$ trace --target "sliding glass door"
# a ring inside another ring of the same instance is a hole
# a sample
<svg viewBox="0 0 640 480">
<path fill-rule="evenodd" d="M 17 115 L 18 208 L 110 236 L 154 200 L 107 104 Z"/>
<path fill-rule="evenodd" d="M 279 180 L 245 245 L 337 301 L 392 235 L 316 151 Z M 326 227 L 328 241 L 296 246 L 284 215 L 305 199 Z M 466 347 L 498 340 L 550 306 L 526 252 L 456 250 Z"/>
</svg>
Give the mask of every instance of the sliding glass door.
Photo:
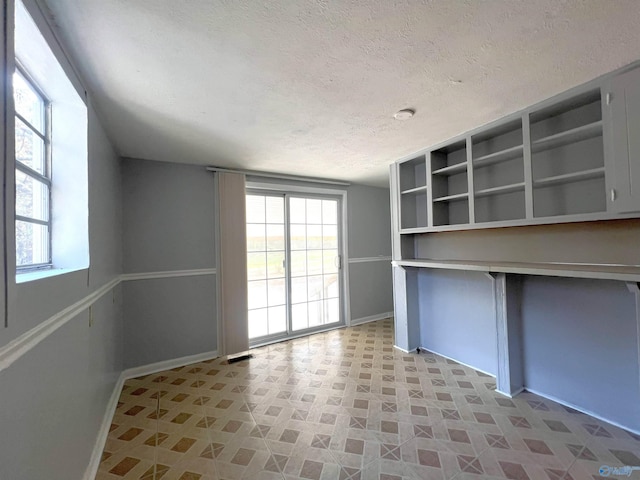
<svg viewBox="0 0 640 480">
<path fill-rule="evenodd" d="M 309 332 L 342 323 L 341 294 L 342 290 L 340 236 L 340 199 L 333 197 L 328 197 L 250 192 L 247 196 L 247 232 L 249 335 L 251 343 L 260 343 L 294 334 Z"/>
</svg>

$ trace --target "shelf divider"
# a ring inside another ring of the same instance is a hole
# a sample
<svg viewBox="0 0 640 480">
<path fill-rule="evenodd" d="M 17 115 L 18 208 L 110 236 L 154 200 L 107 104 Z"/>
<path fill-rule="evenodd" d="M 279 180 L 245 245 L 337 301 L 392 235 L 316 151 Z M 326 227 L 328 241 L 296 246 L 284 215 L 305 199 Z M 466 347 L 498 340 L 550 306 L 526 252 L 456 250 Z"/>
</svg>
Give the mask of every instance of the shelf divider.
<svg viewBox="0 0 640 480">
<path fill-rule="evenodd" d="M 432 171 L 432 175 L 450 175 L 461 172 L 465 171 L 467 168 L 467 162 L 461 162 L 456 164 L 449 166 L 437 169 Z"/>
<path fill-rule="evenodd" d="M 538 179 L 534 181 L 534 187 L 552 186 L 553 185 L 570 183 L 585 180 L 601 177 L 603 177 L 605 173 L 605 168 L 603 167 L 587 170 Z"/>
<path fill-rule="evenodd" d="M 475 168 L 478 168 L 502 162 L 505 162 L 522 156 L 523 152 L 523 145 L 518 145 L 500 151 L 485 155 L 474 159 L 473 162 Z"/>
<path fill-rule="evenodd" d="M 520 182 L 518 183 L 494 187 L 480 190 L 475 192 L 475 198 L 481 197 L 488 196 L 496 194 L 502 194 L 520 191 L 525 189 L 525 182 Z"/>
<path fill-rule="evenodd" d="M 405 190 L 400 193 L 403 195 L 417 194 L 419 193 L 426 192 L 428 186 L 424 185 L 422 186 L 421 186 Z"/>
<path fill-rule="evenodd" d="M 462 200 L 468 198 L 468 192 L 463 193 L 451 195 L 432 199 L 434 203 L 439 202 L 453 201 Z"/>
<path fill-rule="evenodd" d="M 551 149 L 577 142 L 602 135 L 603 126 L 603 122 L 600 120 L 588 124 L 536 140 L 531 142 L 531 148 L 533 153 Z"/>
</svg>

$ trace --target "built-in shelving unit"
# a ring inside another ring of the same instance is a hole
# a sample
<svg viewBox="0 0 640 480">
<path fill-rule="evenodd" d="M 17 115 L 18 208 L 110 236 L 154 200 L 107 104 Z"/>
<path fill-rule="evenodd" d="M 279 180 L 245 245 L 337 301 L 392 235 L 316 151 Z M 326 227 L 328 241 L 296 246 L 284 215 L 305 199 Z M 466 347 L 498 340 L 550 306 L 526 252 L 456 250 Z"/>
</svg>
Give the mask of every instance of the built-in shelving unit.
<svg viewBox="0 0 640 480">
<path fill-rule="evenodd" d="M 566 403 L 636 429 L 640 428 L 640 419 L 636 414 L 638 378 L 633 368 L 620 372 L 619 383 L 634 378 L 636 383 L 623 394 L 625 412 L 613 412 L 595 386 L 607 381 L 616 365 L 635 364 L 633 353 L 638 351 L 637 325 L 640 320 L 640 259 L 637 248 L 640 219 L 640 62 L 429 148 L 403 161 L 391 166 L 393 282 L 396 347 L 408 352 L 423 347 L 496 375 L 496 392 L 512 396 L 526 389 L 544 391 Z M 566 351 L 586 365 L 594 359 L 594 344 L 599 358 L 620 353 L 594 384 L 593 368 L 566 367 Z M 400 177 L 415 169 L 420 162 L 420 181 Z M 419 218 L 411 199 L 422 194 Z M 572 378 L 574 388 L 567 391 L 564 378 Z M 552 380 L 545 371 L 560 371 Z"/>
<path fill-rule="evenodd" d="M 605 161 L 605 139 L 606 131 L 601 87 L 590 87 L 571 96 L 566 95 L 556 102 L 549 101 L 486 127 L 457 138 L 398 164 L 397 187 L 400 215 L 399 233 L 405 235 L 430 232 L 550 223 L 620 218 L 620 213 L 611 205 L 617 192 L 607 189 L 607 175 L 611 174 Z"/>
</svg>

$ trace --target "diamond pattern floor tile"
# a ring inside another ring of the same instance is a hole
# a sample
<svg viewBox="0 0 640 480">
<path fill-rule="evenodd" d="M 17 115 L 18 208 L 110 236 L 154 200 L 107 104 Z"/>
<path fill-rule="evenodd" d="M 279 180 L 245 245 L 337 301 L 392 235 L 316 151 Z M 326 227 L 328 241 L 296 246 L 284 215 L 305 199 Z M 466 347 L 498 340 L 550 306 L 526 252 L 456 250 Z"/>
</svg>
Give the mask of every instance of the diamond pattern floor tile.
<svg viewBox="0 0 640 480">
<path fill-rule="evenodd" d="M 525 391 L 512 400 L 497 393 L 494 378 L 432 353 L 406 354 L 393 348 L 393 322 L 389 319 L 349 328 L 341 329 L 254 349 L 253 359 L 228 365 L 218 358 L 129 380 L 123 386 L 96 480 L 116 480 L 311 479 L 352 480 L 451 479 L 575 480 L 598 478 L 600 466 L 640 465 L 640 437 Z"/>
</svg>

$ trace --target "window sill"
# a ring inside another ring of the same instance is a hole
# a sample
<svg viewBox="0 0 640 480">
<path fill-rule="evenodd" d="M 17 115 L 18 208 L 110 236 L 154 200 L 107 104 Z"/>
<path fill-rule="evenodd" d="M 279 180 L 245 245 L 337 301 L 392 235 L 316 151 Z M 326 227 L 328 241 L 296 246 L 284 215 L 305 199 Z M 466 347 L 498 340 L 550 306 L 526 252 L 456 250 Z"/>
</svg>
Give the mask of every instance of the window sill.
<svg viewBox="0 0 640 480">
<path fill-rule="evenodd" d="M 36 270 L 27 272 L 19 273 L 21 272 L 16 273 L 16 284 L 25 283 L 42 279 L 61 275 L 73 272 L 82 270 L 86 270 L 86 266 L 85 268 L 56 268 L 40 270 Z"/>
</svg>

